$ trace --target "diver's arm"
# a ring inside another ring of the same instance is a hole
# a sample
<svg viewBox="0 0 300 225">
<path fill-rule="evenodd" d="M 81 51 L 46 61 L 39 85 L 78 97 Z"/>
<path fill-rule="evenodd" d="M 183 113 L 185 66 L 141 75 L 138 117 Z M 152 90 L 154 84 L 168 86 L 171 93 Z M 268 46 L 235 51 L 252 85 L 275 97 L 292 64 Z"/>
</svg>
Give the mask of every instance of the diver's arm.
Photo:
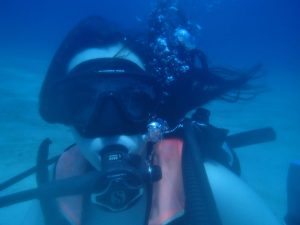
<svg viewBox="0 0 300 225">
<path fill-rule="evenodd" d="M 30 206 L 25 216 L 23 221 L 20 225 L 45 225 L 42 212 L 38 200 L 34 200 L 32 204 Z"/>
<path fill-rule="evenodd" d="M 240 178 L 231 172 L 221 165 L 215 162 L 206 162 L 205 167 L 209 180 L 215 199 L 223 225 L 278 225 L 280 224 L 270 210 L 263 202 L 254 191 L 249 188 Z"/>
</svg>

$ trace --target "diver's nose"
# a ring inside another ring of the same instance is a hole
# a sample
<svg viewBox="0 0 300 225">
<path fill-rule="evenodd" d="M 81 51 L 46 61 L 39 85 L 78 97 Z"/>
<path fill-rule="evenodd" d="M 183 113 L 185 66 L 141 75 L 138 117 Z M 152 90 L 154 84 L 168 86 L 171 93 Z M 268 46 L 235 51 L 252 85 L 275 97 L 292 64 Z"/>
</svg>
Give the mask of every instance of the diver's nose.
<svg viewBox="0 0 300 225">
<path fill-rule="evenodd" d="M 99 106 L 97 110 L 97 114 L 96 117 L 101 118 L 102 118 L 102 122 L 110 121 L 110 124 L 119 123 L 122 117 L 122 111 L 117 101 L 115 100 L 113 95 L 111 93 L 109 96 L 105 97 L 106 98 L 102 100 L 102 104 L 99 104 Z"/>
<path fill-rule="evenodd" d="M 113 96 L 105 96 L 105 98 L 101 99 L 100 100 L 94 113 L 89 123 L 89 129 L 95 130 L 99 130 L 99 128 L 103 131 L 107 132 L 107 134 L 114 133 L 121 129 L 123 129 L 122 128 L 126 122 L 121 108 L 118 103 L 119 102 L 115 100 Z"/>
</svg>

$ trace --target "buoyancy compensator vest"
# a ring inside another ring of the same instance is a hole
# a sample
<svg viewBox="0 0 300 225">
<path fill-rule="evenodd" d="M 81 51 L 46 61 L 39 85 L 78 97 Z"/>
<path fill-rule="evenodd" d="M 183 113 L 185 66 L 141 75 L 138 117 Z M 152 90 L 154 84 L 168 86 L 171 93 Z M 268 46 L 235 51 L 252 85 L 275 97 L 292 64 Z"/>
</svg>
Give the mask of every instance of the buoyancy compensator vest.
<svg viewBox="0 0 300 225">
<path fill-rule="evenodd" d="M 218 215 L 204 168 L 203 162 L 208 159 L 212 159 L 221 163 L 226 167 L 238 174 L 240 173 L 239 163 L 235 154 L 230 148 L 224 148 L 224 144 L 228 131 L 224 129 L 217 128 L 209 124 L 209 111 L 202 109 L 198 109 L 194 114 L 191 119 L 185 119 L 182 123 L 183 126 L 170 134 L 154 146 L 155 150 L 153 163 L 160 167 L 162 171 L 162 179 L 158 182 L 145 187 L 139 197 L 139 201 L 134 202 L 129 208 L 120 212 L 114 212 L 114 210 L 104 210 L 105 213 L 99 213 L 99 208 L 103 209 L 103 206 L 92 203 L 90 193 L 74 196 L 68 196 L 57 199 L 45 198 L 40 200 L 47 224 L 64 224 L 89 225 L 102 223 L 103 225 L 107 224 L 124 223 L 133 224 L 128 218 L 134 218 L 134 221 L 140 224 L 158 225 L 165 224 L 187 224 L 198 224 L 202 221 L 210 221 L 213 225 L 221 224 Z M 53 179 L 59 180 L 81 175 L 93 169 L 81 154 L 76 146 L 70 146 L 57 161 Z M 47 175 L 48 171 L 44 168 L 40 168 L 38 175 L 39 185 L 47 182 Z M 207 208 L 206 212 L 199 210 L 199 201 L 203 202 L 202 207 Z M 43 157 L 39 157 L 38 166 L 43 164 Z M 122 193 L 119 193 L 116 198 L 122 198 Z"/>
</svg>

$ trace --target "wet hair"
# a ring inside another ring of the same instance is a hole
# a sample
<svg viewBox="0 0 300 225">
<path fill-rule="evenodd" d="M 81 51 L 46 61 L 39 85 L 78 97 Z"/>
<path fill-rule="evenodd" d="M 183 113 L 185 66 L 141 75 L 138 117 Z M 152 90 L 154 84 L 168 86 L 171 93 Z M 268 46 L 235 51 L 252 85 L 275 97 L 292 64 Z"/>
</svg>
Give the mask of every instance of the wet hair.
<svg viewBox="0 0 300 225">
<path fill-rule="evenodd" d="M 83 20 L 69 32 L 57 50 L 49 66 L 46 76 L 46 80 L 55 80 L 67 75 L 68 69 L 69 64 L 71 59 L 80 52 L 89 48 L 99 48 L 108 46 L 122 41 L 123 36 L 121 32 L 115 24 L 111 23 L 100 17 L 96 16 L 92 16 Z"/>
</svg>

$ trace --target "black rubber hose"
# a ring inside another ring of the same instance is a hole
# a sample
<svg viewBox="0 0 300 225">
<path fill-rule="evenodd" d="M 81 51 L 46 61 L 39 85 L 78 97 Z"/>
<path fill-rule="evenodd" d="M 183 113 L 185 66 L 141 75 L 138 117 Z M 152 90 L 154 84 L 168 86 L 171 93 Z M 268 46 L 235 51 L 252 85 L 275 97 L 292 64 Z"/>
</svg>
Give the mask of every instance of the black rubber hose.
<svg viewBox="0 0 300 225">
<path fill-rule="evenodd" d="M 37 167 L 35 166 L 23 172 L 5 181 L 0 184 L 0 191 L 4 190 L 9 187 L 19 182 L 24 179 L 33 174 L 37 171 Z M 54 163 L 58 160 L 59 156 L 54 156 L 54 157 L 48 160 L 47 161 L 47 165 L 50 165 Z"/>
<path fill-rule="evenodd" d="M 92 192 L 101 188 L 105 181 L 104 177 L 102 173 L 96 171 L 92 171 L 83 176 L 74 177 L 62 180 L 53 181 L 41 186 L 37 188 L 32 189 L 5 196 L 0 197 L 0 208 L 8 206 L 14 204 L 34 199 L 40 199 L 48 197 L 57 198 L 57 197 L 74 195 L 81 194 L 88 192 Z"/>
<path fill-rule="evenodd" d="M 217 209 L 212 192 L 204 166 L 204 162 L 203 157 L 201 153 L 201 148 L 206 148 L 205 140 L 205 136 L 201 134 L 202 130 L 196 125 L 191 121 L 187 121 L 184 125 L 184 139 L 183 154 L 182 165 L 183 177 L 186 201 L 185 212 L 186 218 L 188 221 L 184 224 L 195 225 L 222 225 Z"/>
</svg>

